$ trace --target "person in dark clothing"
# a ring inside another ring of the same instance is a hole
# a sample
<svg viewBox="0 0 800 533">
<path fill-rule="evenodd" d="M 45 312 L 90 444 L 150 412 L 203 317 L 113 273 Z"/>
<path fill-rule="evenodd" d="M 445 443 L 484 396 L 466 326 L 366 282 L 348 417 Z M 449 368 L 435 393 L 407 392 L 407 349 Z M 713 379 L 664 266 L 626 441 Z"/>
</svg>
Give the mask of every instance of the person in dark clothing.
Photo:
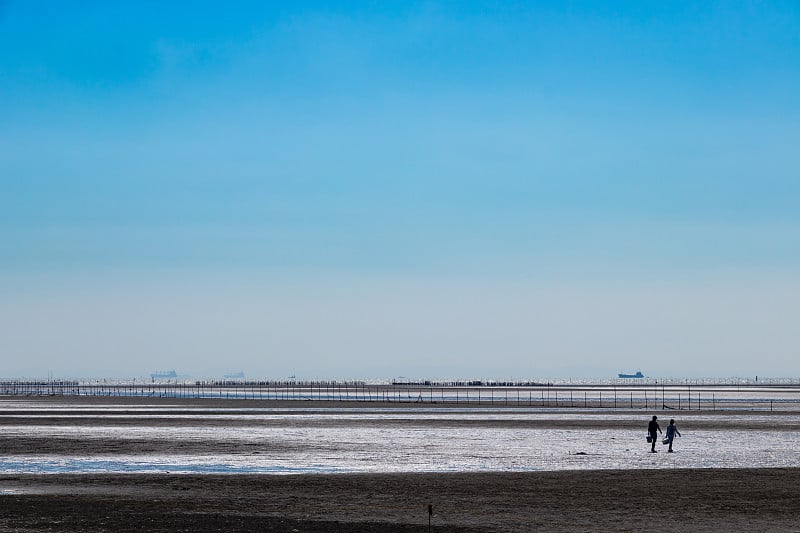
<svg viewBox="0 0 800 533">
<path fill-rule="evenodd" d="M 668 452 L 673 452 L 672 446 L 675 435 L 679 437 L 681 436 L 680 432 L 676 428 L 674 419 L 671 419 L 669 424 L 667 427 L 666 438 L 669 445 Z"/>
<path fill-rule="evenodd" d="M 662 433 L 659 425 L 657 421 L 657 416 L 654 415 L 648 425 L 648 432 L 650 436 L 651 444 L 651 453 L 656 453 L 656 444 L 658 440 L 658 433 Z"/>
</svg>

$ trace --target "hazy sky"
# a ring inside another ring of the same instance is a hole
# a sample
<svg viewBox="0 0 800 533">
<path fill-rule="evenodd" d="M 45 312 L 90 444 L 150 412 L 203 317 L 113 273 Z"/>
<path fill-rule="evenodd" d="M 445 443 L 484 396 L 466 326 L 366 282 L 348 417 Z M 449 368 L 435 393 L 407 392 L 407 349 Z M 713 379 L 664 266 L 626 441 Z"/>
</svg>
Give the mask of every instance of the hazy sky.
<svg viewBox="0 0 800 533">
<path fill-rule="evenodd" d="M 535 377 L 611 376 L 624 369 L 654 376 L 800 376 L 800 5 L 796 2 L 240 2 L 0 2 L 0 376 L 137 377 L 162 368 L 201 378 L 241 371 L 251 378 Z"/>
</svg>

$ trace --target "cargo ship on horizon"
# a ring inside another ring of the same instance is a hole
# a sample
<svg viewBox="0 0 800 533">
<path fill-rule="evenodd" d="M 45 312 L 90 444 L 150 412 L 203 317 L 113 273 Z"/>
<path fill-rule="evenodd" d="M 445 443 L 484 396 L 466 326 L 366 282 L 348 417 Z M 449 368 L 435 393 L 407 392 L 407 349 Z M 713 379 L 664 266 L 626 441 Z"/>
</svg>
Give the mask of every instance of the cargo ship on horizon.
<svg viewBox="0 0 800 533">
<path fill-rule="evenodd" d="M 152 381 L 158 380 L 162 380 L 175 379 L 179 378 L 175 370 L 170 370 L 168 371 L 157 371 L 150 374 Z"/>
</svg>

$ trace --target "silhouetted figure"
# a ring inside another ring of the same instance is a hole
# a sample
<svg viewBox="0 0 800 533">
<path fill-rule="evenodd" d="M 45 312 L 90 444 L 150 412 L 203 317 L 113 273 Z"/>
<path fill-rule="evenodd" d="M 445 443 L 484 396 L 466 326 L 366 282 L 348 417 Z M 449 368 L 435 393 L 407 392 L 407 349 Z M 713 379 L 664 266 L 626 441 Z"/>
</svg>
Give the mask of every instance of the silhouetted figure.
<svg viewBox="0 0 800 533">
<path fill-rule="evenodd" d="M 676 434 L 680 437 L 681 435 L 674 423 L 674 419 L 671 419 L 669 424 L 666 429 L 666 439 L 669 445 L 668 452 L 673 452 L 672 446 L 673 444 L 673 440 Z"/>
<path fill-rule="evenodd" d="M 659 425 L 657 422 L 657 416 L 654 415 L 648 425 L 648 432 L 650 437 L 651 445 L 651 452 L 655 454 L 657 450 L 655 449 L 658 438 L 658 433 L 662 433 Z"/>
</svg>

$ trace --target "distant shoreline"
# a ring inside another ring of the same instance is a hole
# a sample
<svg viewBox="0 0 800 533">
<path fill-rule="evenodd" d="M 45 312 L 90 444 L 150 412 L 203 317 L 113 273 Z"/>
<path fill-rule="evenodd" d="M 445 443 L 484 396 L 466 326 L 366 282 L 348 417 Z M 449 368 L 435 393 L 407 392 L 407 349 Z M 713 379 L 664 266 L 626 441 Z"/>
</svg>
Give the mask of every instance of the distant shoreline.
<svg viewBox="0 0 800 533">
<path fill-rule="evenodd" d="M 408 384 L 368 384 L 360 382 L 190 382 L 184 383 L 151 382 L 101 383 L 50 381 L 0 381 L 0 396 L 34 398 L 125 398 L 236 402 L 241 401 L 271 402 L 288 406 L 324 404 L 331 408 L 340 404 L 352 407 L 362 404 L 385 407 L 402 405 L 484 407 L 527 407 L 589 409 L 603 408 L 684 411 L 750 410 L 769 411 L 800 411 L 800 384 L 754 383 L 650 384 L 634 379 L 616 383 L 467 385 L 459 384 L 442 385 Z"/>
<path fill-rule="evenodd" d="M 6 405 L 21 402 L 48 405 L 87 407 L 102 405 L 139 407 L 149 405 L 161 407 L 168 406 L 209 409 L 267 409 L 340 410 L 383 409 L 398 410 L 478 408 L 482 410 L 541 409 L 545 411 L 564 410 L 577 413 L 595 413 L 607 410 L 617 413 L 633 412 L 673 413 L 677 410 L 658 406 L 646 408 L 638 404 L 633 408 L 628 407 L 621 400 L 616 408 L 608 404 L 600 408 L 594 404 L 587 408 L 577 405 L 573 407 L 562 404 L 556 405 L 554 401 L 547 405 L 497 401 L 480 403 L 463 401 L 457 404 L 450 402 L 419 402 L 411 400 L 391 401 L 329 400 L 292 399 L 286 400 L 259 398 L 218 398 L 157 396 L 153 397 L 135 396 L 112 396 L 32 395 L 28 396 L 0 394 L 0 411 Z M 728 407 L 715 409 L 685 408 L 679 411 L 681 416 L 718 413 L 722 415 L 739 412 L 745 413 L 764 412 L 763 403 L 753 404 L 743 401 L 732 404 Z M 790 409 L 781 409 L 783 404 L 776 403 L 771 411 L 776 414 L 785 413 L 797 414 L 794 402 L 786 402 Z"/>
</svg>

